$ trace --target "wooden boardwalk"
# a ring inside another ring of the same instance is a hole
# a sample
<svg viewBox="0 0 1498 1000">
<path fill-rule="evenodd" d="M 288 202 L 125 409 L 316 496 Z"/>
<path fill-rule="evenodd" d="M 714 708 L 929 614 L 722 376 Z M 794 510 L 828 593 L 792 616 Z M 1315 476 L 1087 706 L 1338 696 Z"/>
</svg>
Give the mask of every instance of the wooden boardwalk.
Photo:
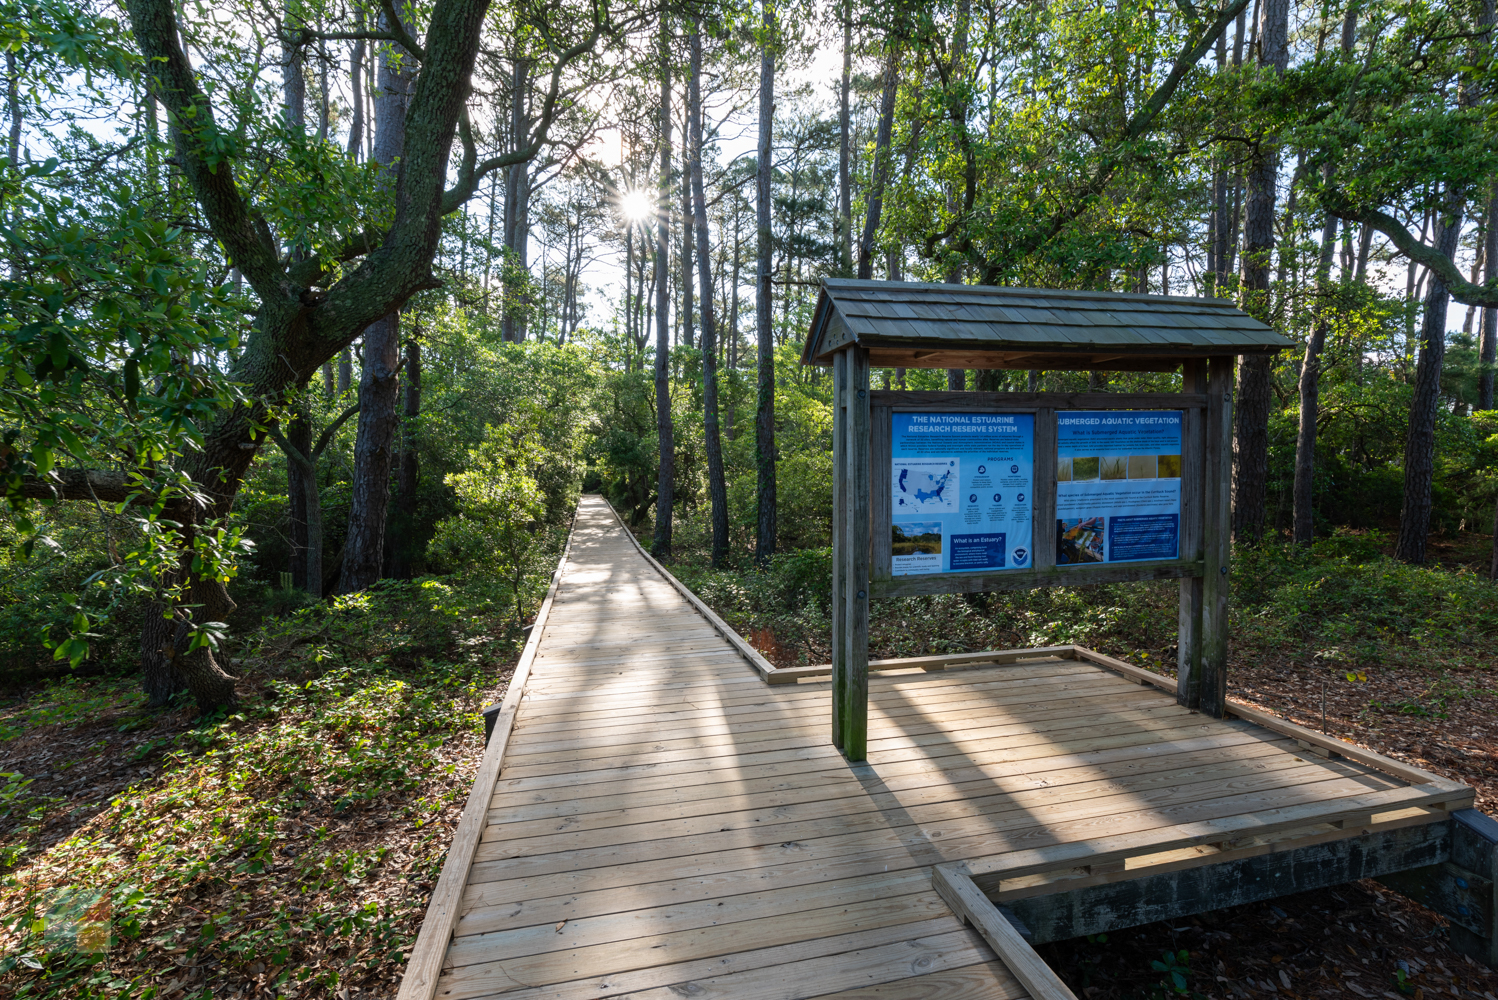
<svg viewBox="0 0 1498 1000">
<path fill-rule="evenodd" d="M 1075 867 L 1075 846 L 1198 828 L 1235 816 L 1299 815 L 1302 828 L 1324 807 L 1333 836 L 1356 813 L 1363 827 L 1426 814 L 1439 796 L 1361 764 L 1309 755 L 1291 739 L 1245 722 L 1207 719 L 1179 708 L 1170 696 L 1080 660 L 1047 657 L 985 670 L 884 673 L 871 678 L 868 763 L 851 765 L 830 745 L 829 685 L 822 679 L 772 687 L 636 550 L 605 503 L 585 496 L 520 697 L 486 814 L 476 819 L 472 863 L 456 860 L 452 938 L 441 937 L 435 995 L 442 998 L 728 997 L 761 1000 L 813 998 L 1017 998 L 1029 996 L 973 929 L 964 926 L 932 888 L 932 866 L 943 863 L 1009 857 L 1033 862 L 1048 851 Z M 1072 871 L 1104 880 L 1124 864 Z"/>
</svg>

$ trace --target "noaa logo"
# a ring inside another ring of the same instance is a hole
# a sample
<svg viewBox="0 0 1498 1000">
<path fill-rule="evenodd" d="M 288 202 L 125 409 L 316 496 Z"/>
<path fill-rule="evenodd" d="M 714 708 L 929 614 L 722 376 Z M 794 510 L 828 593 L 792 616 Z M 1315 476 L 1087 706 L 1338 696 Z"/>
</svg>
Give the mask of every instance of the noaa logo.
<svg viewBox="0 0 1498 1000">
<path fill-rule="evenodd" d="M 1013 551 L 1014 560 L 1016 564 L 1025 563 L 1028 553 L 1025 548 L 1018 548 Z"/>
</svg>

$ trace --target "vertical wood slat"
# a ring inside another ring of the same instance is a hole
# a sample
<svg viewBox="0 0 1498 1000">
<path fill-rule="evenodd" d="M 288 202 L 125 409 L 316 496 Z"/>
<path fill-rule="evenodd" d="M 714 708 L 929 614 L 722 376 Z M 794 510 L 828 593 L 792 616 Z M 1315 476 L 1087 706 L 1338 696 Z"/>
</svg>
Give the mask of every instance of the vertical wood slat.
<svg viewBox="0 0 1498 1000">
<path fill-rule="evenodd" d="M 870 454 L 872 547 L 870 573 L 871 579 L 890 580 L 892 573 L 892 478 L 891 473 L 892 451 L 892 412 L 889 406 L 871 407 L 871 449 Z"/>
<path fill-rule="evenodd" d="M 845 667 L 846 683 L 843 704 L 843 752 L 848 761 L 866 760 L 868 684 L 868 646 L 870 563 L 870 415 L 868 351 L 855 345 L 846 350 L 847 361 L 845 469 L 846 549 L 844 591 L 844 631 L 847 637 Z"/>
<path fill-rule="evenodd" d="M 1221 718 L 1226 711 L 1226 678 L 1231 510 L 1230 497 L 1232 447 L 1232 412 L 1231 390 L 1234 356 L 1212 356 L 1208 368 L 1208 401 L 1204 430 L 1206 458 L 1203 531 L 1205 571 L 1201 620 L 1199 710 L 1214 717 Z"/>
<path fill-rule="evenodd" d="M 1032 567 L 1038 571 L 1055 567 L 1056 552 L 1057 464 L 1057 416 L 1055 408 L 1042 408 L 1035 414 L 1034 431 L 1034 464 L 1032 545 Z"/>
<path fill-rule="evenodd" d="M 1205 482 L 1208 467 L 1204 446 L 1204 411 L 1186 408 L 1182 413 L 1180 559 L 1202 559 Z M 1177 661 L 1177 702 L 1185 708 L 1196 710 L 1200 702 L 1200 635 L 1203 592 L 1203 577 L 1182 577 L 1179 586 Z M 1207 364 L 1205 359 L 1189 359 L 1183 365 L 1183 393 L 1205 393 L 1207 389 Z"/>
<path fill-rule="evenodd" d="M 847 355 L 844 350 L 833 354 L 833 400 L 834 418 L 833 441 L 833 538 L 831 619 L 832 623 L 832 684 L 831 701 L 832 744 L 839 749 L 843 747 L 843 730 L 842 711 L 846 687 L 846 648 L 844 601 L 844 571 L 843 562 L 846 552 L 844 499 L 846 495 L 846 422 L 845 390 L 847 382 Z"/>
</svg>

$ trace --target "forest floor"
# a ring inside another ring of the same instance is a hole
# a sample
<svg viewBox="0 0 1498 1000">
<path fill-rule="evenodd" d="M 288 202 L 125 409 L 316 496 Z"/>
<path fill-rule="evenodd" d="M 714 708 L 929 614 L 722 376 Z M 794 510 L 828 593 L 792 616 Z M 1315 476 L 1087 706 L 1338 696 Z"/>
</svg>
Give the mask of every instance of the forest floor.
<svg viewBox="0 0 1498 1000">
<path fill-rule="evenodd" d="M 380 585 L 372 591 L 268 618 L 229 651 L 240 705 L 232 715 L 204 719 L 185 699 L 160 712 L 146 709 L 136 678 L 81 677 L 10 692 L 0 711 L 0 995 L 74 1000 L 133 997 L 161 1000 L 269 997 L 362 999 L 392 998 L 483 752 L 482 707 L 501 697 L 524 641 L 508 601 L 490 602 L 480 589 L 426 581 Z"/>
</svg>

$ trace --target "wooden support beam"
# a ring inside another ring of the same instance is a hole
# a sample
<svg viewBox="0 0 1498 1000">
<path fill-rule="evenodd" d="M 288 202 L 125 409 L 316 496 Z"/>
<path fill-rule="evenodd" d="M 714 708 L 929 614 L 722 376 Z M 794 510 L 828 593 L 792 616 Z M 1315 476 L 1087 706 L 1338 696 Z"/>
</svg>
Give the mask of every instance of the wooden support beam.
<svg viewBox="0 0 1498 1000">
<path fill-rule="evenodd" d="M 956 915 L 976 929 L 1034 1000 L 1077 1000 L 1075 995 L 1035 951 L 1015 927 L 961 870 L 947 865 L 936 865 L 932 871 L 932 885 Z"/>
<path fill-rule="evenodd" d="M 1498 821 L 1474 809 L 1458 811 L 1452 814 L 1452 846 L 1450 857 L 1439 863 L 1378 877 L 1380 882 L 1438 912 L 1450 921 L 1450 942 L 1457 951 L 1490 966 L 1498 966 Z"/>
<path fill-rule="evenodd" d="M 969 410 L 974 409 L 1021 411 L 1045 408 L 1064 409 L 1204 409 L 1207 402 L 1205 384 L 1200 388 L 1180 393 L 1102 393 L 938 391 L 924 390 L 873 390 L 872 405 L 916 409 Z M 1205 365 L 1204 359 L 1193 363 Z"/>
<path fill-rule="evenodd" d="M 844 739 L 843 708 L 846 694 L 848 645 L 845 633 L 845 592 L 847 533 L 847 520 L 845 508 L 847 466 L 847 423 L 846 392 L 848 380 L 847 351 L 840 351 L 833 355 L 833 396 L 834 426 L 833 430 L 832 575 L 831 587 L 832 663 L 831 721 L 833 746 L 842 749 Z M 777 682 L 772 674 L 771 683 Z"/>
<path fill-rule="evenodd" d="M 892 453 L 892 420 L 890 407 L 871 405 L 870 453 L 871 501 L 871 556 L 870 571 L 871 579 L 890 577 L 892 565 L 892 485 L 891 481 Z M 871 393 L 871 398 L 879 393 Z"/>
<path fill-rule="evenodd" d="M 1226 708 L 1226 694 L 1231 506 L 1230 497 L 1232 450 L 1232 356 L 1213 356 L 1208 363 L 1208 403 L 1204 420 L 1203 527 L 1204 571 L 1199 652 L 1197 662 L 1199 680 L 1194 708 L 1212 717 L 1221 718 Z"/>
<path fill-rule="evenodd" d="M 1184 823 L 1157 829 L 1015 851 L 964 861 L 963 868 L 985 892 L 998 893 L 1004 881 L 1073 867 L 1107 863 L 1203 845 L 1216 845 L 1252 837 L 1263 837 L 1316 824 L 1325 824 L 1411 808 L 1470 808 L 1475 794 L 1472 788 L 1442 779 L 1428 784 L 1374 791 L 1330 801 L 1306 802 L 1235 816 Z"/>
<path fill-rule="evenodd" d="M 1254 856 L 1130 879 L 1010 900 L 1005 903 L 1033 933 L 1033 942 L 1039 944 L 1145 924 L 1373 877 L 1383 878 L 1391 873 L 1438 864 L 1449 858 L 1453 844 L 1451 819 L 1358 836 L 1350 836 L 1299 847 L 1290 842 L 1278 849 Z"/>
<path fill-rule="evenodd" d="M 1204 559 L 1202 526 L 1206 460 L 1204 448 L 1204 411 L 1196 409 L 1184 409 L 1182 413 L 1182 467 L 1180 513 L 1180 558 L 1199 561 Z M 1202 576 L 1189 576 L 1180 579 L 1177 648 L 1178 704 L 1195 711 L 1199 706 L 1201 618 L 1204 589 Z M 1203 359 L 1190 359 L 1183 364 L 1183 388 L 1190 393 L 1200 393 L 1205 402 L 1207 386 L 1207 362 Z"/>
<path fill-rule="evenodd" d="M 1056 506 L 1057 502 L 1057 429 L 1056 408 L 1047 405 L 1037 411 L 1034 422 L 1033 493 L 1032 555 L 1031 564 L 1033 573 L 1042 574 L 1053 573 L 1056 568 L 1057 528 Z"/>
<path fill-rule="evenodd" d="M 946 573 L 876 579 L 873 584 L 873 596 L 877 598 L 901 597 L 970 592 L 995 592 L 1057 586 L 1076 587 L 1112 583 L 1170 579 L 1203 575 L 1203 563 L 1198 561 L 1167 560 L 1146 562 L 1086 563 L 1025 570 L 1002 570 L 986 573 Z M 1048 538 L 1043 538 L 1038 528 L 1035 546 L 1039 551 L 1048 541 L 1054 558 L 1054 520 Z"/>
<path fill-rule="evenodd" d="M 854 346 L 843 352 L 846 356 L 845 420 L 844 483 L 845 536 L 844 571 L 844 633 L 846 637 L 845 668 L 846 681 L 842 707 L 842 749 L 848 761 L 866 760 L 868 700 L 868 638 L 871 566 L 870 524 L 871 504 L 869 359 L 867 350 Z"/>
</svg>

